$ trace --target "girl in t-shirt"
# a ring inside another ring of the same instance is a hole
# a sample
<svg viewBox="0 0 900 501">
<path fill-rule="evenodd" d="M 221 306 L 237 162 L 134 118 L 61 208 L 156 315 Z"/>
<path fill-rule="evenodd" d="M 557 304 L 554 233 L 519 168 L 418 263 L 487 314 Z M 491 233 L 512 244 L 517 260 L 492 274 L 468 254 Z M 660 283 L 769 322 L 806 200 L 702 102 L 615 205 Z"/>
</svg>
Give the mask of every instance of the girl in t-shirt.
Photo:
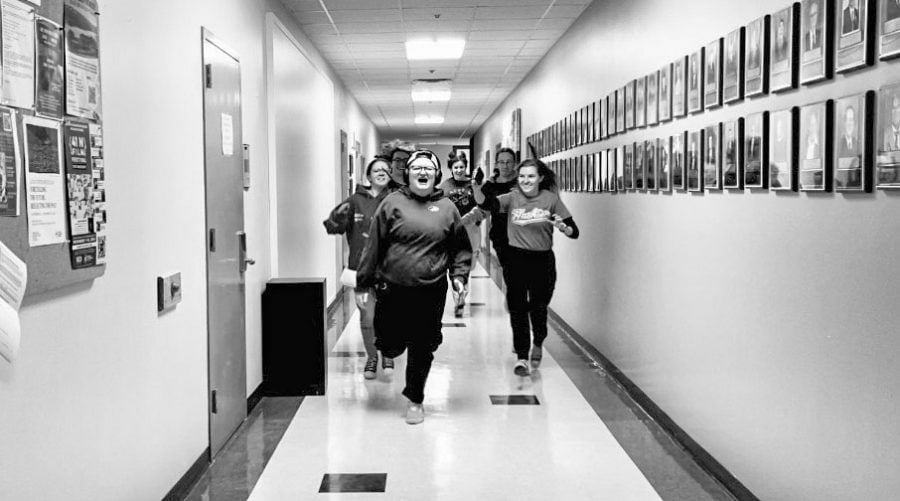
<svg viewBox="0 0 900 501">
<path fill-rule="evenodd" d="M 555 258 L 552 248 L 554 227 L 571 239 L 579 238 L 579 230 L 565 205 L 558 197 L 554 173 L 542 162 L 534 159 L 528 159 L 518 164 L 518 189 L 485 202 L 508 216 L 507 232 L 509 239 L 508 255 L 504 269 L 507 289 L 506 294 L 517 359 L 514 369 L 515 374 L 522 376 L 529 375 L 529 350 L 531 363 L 534 368 L 539 367 L 542 357 L 542 344 L 547 336 L 547 307 L 552 297 L 556 280 Z"/>
<path fill-rule="evenodd" d="M 476 208 L 473 186 L 473 181 L 468 174 L 468 168 L 465 156 L 458 156 L 451 154 L 450 162 L 451 172 L 451 177 L 441 183 L 439 187 L 444 193 L 455 205 L 461 216 L 465 215 Z M 472 259 L 473 263 L 477 260 L 480 243 L 480 221 L 473 221 L 469 220 L 465 227 L 471 246 L 473 254 Z M 456 317 L 462 317 L 464 308 L 467 290 L 454 294 L 455 307 L 454 312 Z"/>
</svg>

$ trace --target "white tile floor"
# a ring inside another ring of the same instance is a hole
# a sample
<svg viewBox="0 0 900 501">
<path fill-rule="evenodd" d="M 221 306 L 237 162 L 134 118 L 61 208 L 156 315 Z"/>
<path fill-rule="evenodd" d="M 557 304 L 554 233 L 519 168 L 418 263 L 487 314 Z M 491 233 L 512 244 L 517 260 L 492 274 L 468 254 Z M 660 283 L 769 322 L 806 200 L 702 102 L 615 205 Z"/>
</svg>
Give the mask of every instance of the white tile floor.
<svg viewBox="0 0 900 501">
<path fill-rule="evenodd" d="M 351 499 L 431 500 L 659 500 L 658 495 L 546 349 L 542 366 L 531 377 L 519 378 L 512 373 L 511 335 L 502 294 L 490 279 L 472 279 L 469 301 L 486 304 L 465 311 L 464 328 L 444 328 L 444 343 L 439 349 L 425 390 L 426 423 L 412 427 L 404 422 L 406 400 L 401 394 L 406 356 L 398 357 L 395 375 L 368 381 L 362 377 L 363 357 L 330 358 L 327 396 L 306 398 L 251 494 L 250 500 Z M 317 493 L 325 473 L 387 473 L 385 493 Z M 352 318 L 333 351 L 363 352 L 357 317 Z M 541 405 L 491 405 L 490 395 L 536 395 Z M 456 322 L 449 301 L 444 322 Z M 485 275 L 483 268 L 472 275 Z"/>
</svg>

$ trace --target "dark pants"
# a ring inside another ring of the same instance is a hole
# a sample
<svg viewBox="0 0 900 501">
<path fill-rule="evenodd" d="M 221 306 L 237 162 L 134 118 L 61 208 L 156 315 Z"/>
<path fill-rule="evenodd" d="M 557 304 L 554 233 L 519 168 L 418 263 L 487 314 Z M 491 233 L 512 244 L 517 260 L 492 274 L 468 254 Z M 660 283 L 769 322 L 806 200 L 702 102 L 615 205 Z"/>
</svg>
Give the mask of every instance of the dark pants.
<svg viewBox="0 0 900 501">
<path fill-rule="evenodd" d="M 530 251 L 508 246 L 505 252 L 507 262 L 504 266 L 504 273 L 507 284 L 506 296 L 513 333 L 514 348 L 519 359 L 528 359 L 531 343 L 540 347 L 547 336 L 547 309 L 553 294 L 556 280 L 555 257 L 552 251 Z"/>
<path fill-rule="evenodd" d="M 433 359 L 433 353 L 442 342 L 441 324 L 448 285 L 445 278 L 432 286 L 404 287 L 391 284 L 377 290 L 374 324 L 376 338 L 375 344 L 385 357 L 393 358 L 408 350 L 406 370 L 406 386 L 402 393 L 414 403 L 421 403 L 424 399 L 424 389 Z"/>
<path fill-rule="evenodd" d="M 504 281 L 504 283 L 508 283 L 508 267 L 507 263 L 509 258 L 509 245 L 505 243 L 498 244 L 494 243 L 493 245 L 499 261 L 501 267 L 501 271 Z"/>
</svg>

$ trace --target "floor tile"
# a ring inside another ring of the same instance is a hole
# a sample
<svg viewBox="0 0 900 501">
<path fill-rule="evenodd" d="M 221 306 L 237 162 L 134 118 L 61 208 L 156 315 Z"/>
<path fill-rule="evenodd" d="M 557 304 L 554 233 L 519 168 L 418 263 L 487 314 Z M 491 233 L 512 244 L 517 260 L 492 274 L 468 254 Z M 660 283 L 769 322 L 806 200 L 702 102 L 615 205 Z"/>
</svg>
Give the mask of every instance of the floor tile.
<svg viewBox="0 0 900 501">
<path fill-rule="evenodd" d="M 362 474 L 351 474 L 347 473 L 339 474 L 330 473 L 324 475 L 318 492 L 321 493 L 384 493 L 387 479 L 387 474 L 383 473 L 374 474 L 370 473 Z"/>
<path fill-rule="evenodd" d="M 541 405 L 536 395 L 490 395 L 490 399 L 493 405 Z"/>
</svg>

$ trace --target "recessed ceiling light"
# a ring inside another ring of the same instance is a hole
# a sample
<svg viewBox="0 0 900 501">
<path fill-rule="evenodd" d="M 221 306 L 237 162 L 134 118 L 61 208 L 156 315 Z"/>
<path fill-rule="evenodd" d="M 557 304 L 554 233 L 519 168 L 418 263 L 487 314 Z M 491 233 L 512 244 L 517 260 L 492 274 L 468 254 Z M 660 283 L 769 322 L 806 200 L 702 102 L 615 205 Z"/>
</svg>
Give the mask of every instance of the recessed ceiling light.
<svg viewBox="0 0 900 501">
<path fill-rule="evenodd" d="M 445 121 L 443 116 L 427 115 L 418 115 L 415 119 L 415 124 L 441 124 Z"/>
<path fill-rule="evenodd" d="M 413 40 L 407 40 L 405 44 L 407 57 L 408 60 L 449 59 L 458 59 L 462 56 L 465 45 L 465 40 L 461 39 L 441 39 L 437 40 L 429 39 L 417 39 Z"/>
<path fill-rule="evenodd" d="M 451 96 L 450 84 L 450 80 L 438 80 L 434 81 L 424 80 L 415 80 L 412 84 L 411 96 L 413 101 L 421 102 L 422 101 L 449 101 Z"/>
</svg>

